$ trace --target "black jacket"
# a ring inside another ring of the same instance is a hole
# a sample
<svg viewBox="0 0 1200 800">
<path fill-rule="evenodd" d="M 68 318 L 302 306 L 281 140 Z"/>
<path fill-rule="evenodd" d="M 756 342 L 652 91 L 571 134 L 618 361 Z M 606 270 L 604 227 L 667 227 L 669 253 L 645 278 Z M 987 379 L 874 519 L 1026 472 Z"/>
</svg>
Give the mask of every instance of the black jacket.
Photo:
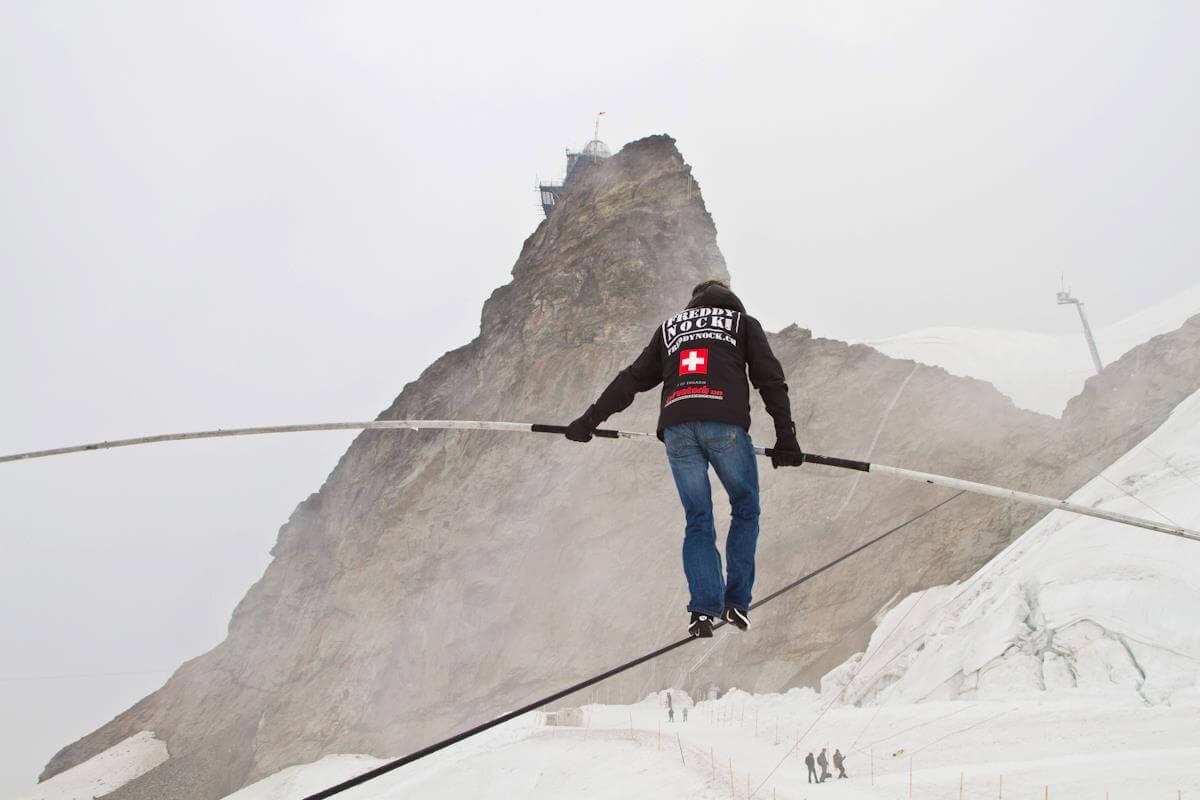
<svg viewBox="0 0 1200 800">
<path fill-rule="evenodd" d="M 692 299 L 685 310 L 669 318 L 656 328 L 649 343 L 633 363 L 621 371 L 584 415 L 595 428 L 610 416 L 628 407 L 638 392 L 646 391 L 662 383 L 660 413 L 657 431 L 660 438 L 664 429 L 684 422 L 699 420 L 726 422 L 750 429 L 748 371 L 750 380 L 761 395 L 778 434 L 793 431 L 787 387 L 781 365 L 772 352 L 760 322 L 745 313 L 744 306 L 734 293 L 720 286 L 711 286 Z"/>
</svg>

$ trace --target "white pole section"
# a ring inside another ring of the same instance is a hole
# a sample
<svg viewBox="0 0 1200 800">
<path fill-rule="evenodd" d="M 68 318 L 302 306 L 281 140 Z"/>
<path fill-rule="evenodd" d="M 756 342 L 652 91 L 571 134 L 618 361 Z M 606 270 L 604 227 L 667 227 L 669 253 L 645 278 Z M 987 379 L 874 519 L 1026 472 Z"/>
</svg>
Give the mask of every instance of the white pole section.
<svg viewBox="0 0 1200 800">
<path fill-rule="evenodd" d="M 285 433 L 343 430 L 375 430 L 379 429 L 422 430 L 488 430 L 522 432 L 531 432 L 531 423 L 443 420 L 376 420 L 364 422 L 337 422 L 226 429 L 170 434 L 165 434 L 102 442 L 0 456 L 0 463 L 90 451 L 173 441 Z"/>
<path fill-rule="evenodd" d="M 533 432 L 563 434 L 565 426 L 515 422 L 451 420 L 376 420 L 363 422 L 339 422 L 240 428 L 157 435 L 101 442 L 0 456 L 1 463 L 90 451 L 173 441 L 285 433 L 344 430 L 476 430 L 528 433 Z M 808 463 L 893 475 L 901 478 L 1093 517 L 1178 536 L 1200 542 L 1200 532 L 1178 526 L 1074 504 L 1057 499 L 970 481 L 883 465 L 806 453 Z M 594 432 L 597 437 L 657 441 L 657 436 L 651 433 L 602 429 Z M 756 454 L 770 456 L 770 450 L 755 447 Z"/>
<path fill-rule="evenodd" d="M 1072 503 L 1062 500 L 975 482 L 872 463 L 869 471 L 945 487 L 959 489 L 978 494 L 1025 503 L 1102 519 L 1178 536 L 1200 542 L 1200 532 L 1170 524 L 1166 524 L 1118 513 Z"/>
</svg>

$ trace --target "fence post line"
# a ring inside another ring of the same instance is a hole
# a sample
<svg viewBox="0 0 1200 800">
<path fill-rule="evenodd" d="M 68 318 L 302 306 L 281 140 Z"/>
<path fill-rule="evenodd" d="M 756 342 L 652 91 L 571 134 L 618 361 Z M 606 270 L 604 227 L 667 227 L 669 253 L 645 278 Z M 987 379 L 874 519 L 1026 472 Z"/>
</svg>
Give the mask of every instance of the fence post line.
<svg viewBox="0 0 1200 800">
<path fill-rule="evenodd" d="M 682 748 L 681 738 L 677 731 L 677 742 L 679 747 L 681 758 L 682 765 L 686 767 L 686 762 Z"/>
<path fill-rule="evenodd" d="M 729 763 L 730 774 L 731 790 L 731 798 L 735 798 L 735 792 L 734 777 L 732 765 L 732 761 L 730 758 Z"/>
</svg>

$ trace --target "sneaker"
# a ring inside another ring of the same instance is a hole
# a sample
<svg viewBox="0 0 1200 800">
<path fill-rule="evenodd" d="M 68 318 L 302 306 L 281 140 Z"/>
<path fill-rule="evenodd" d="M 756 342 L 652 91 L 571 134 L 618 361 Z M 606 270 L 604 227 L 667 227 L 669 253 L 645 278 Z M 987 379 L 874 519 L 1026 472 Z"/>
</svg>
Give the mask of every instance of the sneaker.
<svg viewBox="0 0 1200 800">
<path fill-rule="evenodd" d="M 747 613 L 731 606 L 727 606 L 724 610 L 722 617 L 723 620 L 735 626 L 744 632 L 748 630 L 750 622 Z"/>
<path fill-rule="evenodd" d="M 691 617 L 691 621 L 688 627 L 689 636 L 701 638 L 711 638 L 713 635 L 713 618 L 708 615 L 696 612 L 692 612 Z"/>
</svg>

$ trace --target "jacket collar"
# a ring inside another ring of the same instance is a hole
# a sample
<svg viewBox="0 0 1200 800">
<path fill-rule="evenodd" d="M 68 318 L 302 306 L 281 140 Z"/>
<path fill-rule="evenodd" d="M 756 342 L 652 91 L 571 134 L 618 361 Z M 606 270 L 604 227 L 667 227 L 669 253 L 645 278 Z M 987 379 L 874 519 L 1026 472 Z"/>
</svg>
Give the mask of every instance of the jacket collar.
<svg viewBox="0 0 1200 800">
<path fill-rule="evenodd" d="M 708 287 L 693 298 L 685 308 L 693 308 L 705 306 L 721 308 L 736 311 L 745 315 L 745 309 L 740 299 L 730 290 L 717 284 Z"/>
</svg>

